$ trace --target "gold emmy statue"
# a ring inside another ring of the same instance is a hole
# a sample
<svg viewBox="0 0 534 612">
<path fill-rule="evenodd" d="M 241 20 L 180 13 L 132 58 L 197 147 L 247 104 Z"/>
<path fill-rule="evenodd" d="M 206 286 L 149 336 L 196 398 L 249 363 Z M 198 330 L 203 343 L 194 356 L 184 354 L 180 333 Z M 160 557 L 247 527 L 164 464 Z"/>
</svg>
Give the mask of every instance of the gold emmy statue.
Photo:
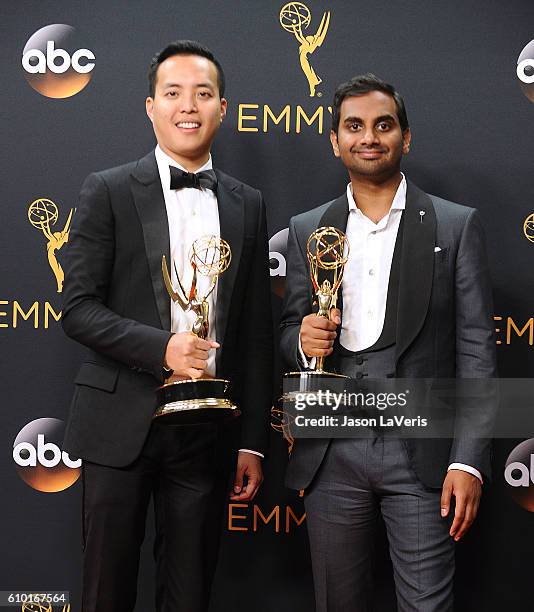
<svg viewBox="0 0 534 612">
<path fill-rule="evenodd" d="M 329 11 L 324 13 L 318 29 L 315 35 L 310 35 L 304 36 L 302 30 L 307 28 L 310 24 L 311 20 L 311 13 L 308 7 L 301 2 L 289 2 L 281 8 L 279 16 L 280 24 L 283 29 L 293 34 L 299 43 L 299 57 L 301 67 L 308 81 L 310 98 L 316 96 L 316 87 L 323 81 L 315 72 L 309 61 L 309 57 L 324 41 L 329 27 L 330 15 Z"/>
<path fill-rule="evenodd" d="M 171 299 L 179 304 L 184 312 L 193 312 L 196 317 L 190 332 L 205 340 L 209 335 L 209 297 L 215 289 L 218 277 L 228 268 L 231 262 L 231 247 L 226 241 L 215 235 L 206 235 L 194 241 L 189 254 L 189 260 L 193 270 L 192 282 L 189 291 L 185 290 L 174 265 L 179 290 L 174 289 L 169 273 L 165 256 L 162 257 L 162 272 L 165 285 Z M 153 418 L 164 417 L 167 424 L 180 425 L 208 422 L 239 416 L 240 411 L 230 398 L 228 380 L 213 378 L 202 378 L 169 382 L 158 389 L 157 408 Z M 198 274 L 209 279 L 209 285 L 204 295 L 200 296 L 198 292 Z"/>
<path fill-rule="evenodd" d="M 45 198 L 40 198 L 31 203 L 28 210 L 28 219 L 33 227 L 42 231 L 47 241 L 47 256 L 49 264 L 55 276 L 57 287 L 57 293 L 61 293 L 63 289 L 64 275 L 63 269 L 57 259 L 56 254 L 68 241 L 72 217 L 75 209 L 71 209 L 64 227 L 61 231 L 52 232 L 50 228 L 58 221 L 58 208 L 54 202 Z"/>
<path fill-rule="evenodd" d="M 530 213 L 532 214 L 528 215 L 524 222 L 523 228 L 525 237 L 530 241 L 534 243 L 534 213 Z"/>
<path fill-rule="evenodd" d="M 337 294 L 343 278 L 344 267 L 348 259 L 349 251 L 349 243 L 344 233 L 336 228 L 332 227 L 321 227 L 314 231 L 308 238 L 306 248 L 310 271 L 310 277 L 319 308 L 316 314 L 319 317 L 329 318 L 331 309 L 337 306 Z M 300 372 L 289 372 L 285 377 L 304 379 L 317 376 L 327 377 L 346 378 L 346 376 L 325 371 L 323 367 L 324 363 L 324 357 L 316 357 L 315 368 Z"/>
</svg>

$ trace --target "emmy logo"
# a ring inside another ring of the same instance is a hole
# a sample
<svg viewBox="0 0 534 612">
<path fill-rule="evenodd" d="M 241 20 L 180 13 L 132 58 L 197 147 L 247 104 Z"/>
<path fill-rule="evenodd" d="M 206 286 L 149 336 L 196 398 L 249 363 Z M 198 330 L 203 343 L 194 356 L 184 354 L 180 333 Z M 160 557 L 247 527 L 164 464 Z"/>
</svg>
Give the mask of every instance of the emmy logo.
<svg viewBox="0 0 534 612">
<path fill-rule="evenodd" d="M 280 9 L 279 19 L 281 27 L 288 32 L 293 33 L 299 44 L 299 57 L 301 67 L 308 81 L 309 87 L 310 97 L 321 96 L 321 92 L 316 92 L 316 87 L 323 81 L 315 72 L 309 61 L 309 57 L 316 49 L 322 45 L 326 36 L 330 20 L 330 11 L 324 13 L 318 29 L 315 35 L 303 36 L 303 29 L 306 30 L 309 26 L 311 22 L 311 13 L 308 7 L 304 4 L 300 2 L 288 2 Z"/>
<path fill-rule="evenodd" d="M 294 438 L 291 432 L 291 426 L 295 419 L 295 417 L 289 413 L 285 411 L 280 407 L 273 406 L 271 409 L 271 428 L 281 434 L 288 443 L 288 454 L 291 455 L 294 444 Z"/>
<path fill-rule="evenodd" d="M 54 612 L 54 608 L 53 608 L 51 603 L 47 602 L 43 603 L 25 603 L 22 605 L 21 612 Z M 65 604 L 58 612 L 71 612 L 71 608 L 70 604 Z"/>
<path fill-rule="evenodd" d="M 49 199 L 43 198 L 39 198 L 30 204 L 28 211 L 28 219 L 31 225 L 43 233 L 47 241 L 47 256 L 49 264 L 54 274 L 57 285 L 57 293 L 61 293 L 63 289 L 64 273 L 62 268 L 56 257 L 57 253 L 67 241 L 68 243 L 71 221 L 75 209 L 71 209 L 64 227 L 62 231 L 51 232 L 51 227 L 57 223 L 59 214 L 58 209 L 55 203 Z"/>
<path fill-rule="evenodd" d="M 528 215 L 524 222 L 523 229 L 525 237 L 531 242 L 534 243 L 534 213 L 530 213 L 532 214 Z"/>
</svg>

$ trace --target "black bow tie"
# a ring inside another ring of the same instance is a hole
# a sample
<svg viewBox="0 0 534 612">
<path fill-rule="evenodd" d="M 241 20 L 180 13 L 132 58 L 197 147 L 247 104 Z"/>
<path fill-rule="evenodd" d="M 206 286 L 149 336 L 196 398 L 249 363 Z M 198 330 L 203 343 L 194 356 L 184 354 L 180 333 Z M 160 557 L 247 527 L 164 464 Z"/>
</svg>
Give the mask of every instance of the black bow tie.
<svg viewBox="0 0 534 612">
<path fill-rule="evenodd" d="M 217 178 L 215 172 L 212 170 L 207 170 L 197 173 L 192 173 L 183 171 L 178 168 L 169 165 L 171 178 L 170 185 L 170 190 L 177 190 L 185 188 L 205 189 L 209 189 L 216 192 L 217 186 Z"/>
</svg>

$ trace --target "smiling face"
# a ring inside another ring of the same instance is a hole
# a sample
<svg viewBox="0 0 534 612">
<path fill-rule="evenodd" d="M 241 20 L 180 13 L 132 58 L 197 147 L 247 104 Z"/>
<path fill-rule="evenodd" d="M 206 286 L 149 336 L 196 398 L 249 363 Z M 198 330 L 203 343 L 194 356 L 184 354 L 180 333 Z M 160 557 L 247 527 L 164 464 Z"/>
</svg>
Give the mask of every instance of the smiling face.
<svg viewBox="0 0 534 612">
<path fill-rule="evenodd" d="M 340 119 L 337 133 L 332 131 L 330 136 L 334 154 L 341 159 L 352 178 L 364 177 L 369 179 L 386 180 L 399 172 L 402 155 L 409 152 L 411 136 L 409 128 L 403 133 L 400 126 L 394 98 L 380 91 L 373 91 L 362 95 L 346 97 L 340 106 Z"/>
<path fill-rule="evenodd" d="M 214 64 L 206 58 L 194 55 L 175 55 L 166 59 L 158 66 L 154 97 L 148 97 L 146 101 L 146 112 L 152 123 L 158 143 L 162 150 L 189 171 L 195 171 L 207 161 L 213 140 L 226 113 L 227 101 L 219 96 L 217 70 Z"/>
</svg>

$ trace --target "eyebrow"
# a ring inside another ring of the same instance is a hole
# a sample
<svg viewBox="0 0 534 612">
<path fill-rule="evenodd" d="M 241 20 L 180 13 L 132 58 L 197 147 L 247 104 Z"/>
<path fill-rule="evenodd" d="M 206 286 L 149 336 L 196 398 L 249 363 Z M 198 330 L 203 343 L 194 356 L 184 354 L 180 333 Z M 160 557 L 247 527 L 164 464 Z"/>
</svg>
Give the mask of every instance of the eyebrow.
<svg viewBox="0 0 534 612">
<path fill-rule="evenodd" d="M 386 114 L 380 116 L 374 120 L 375 125 L 378 123 L 385 121 L 398 122 L 395 116 L 390 114 Z M 360 123 L 364 123 L 363 119 L 359 117 L 353 116 L 348 116 L 344 121 L 344 123 L 352 123 L 356 122 Z"/>
<path fill-rule="evenodd" d="M 214 85 L 210 83 L 199 83 L 195 85 L 196 88 L 200 88 L 205 87 L 205 88 L 214 89 Z M 167 83 L 163 84 L 163 89 L 173 87 L 180 88 L 183 86 L 182 85 L 178 83 L 174 83 L 170 82 L 171 83 Z"/>
</svg>

